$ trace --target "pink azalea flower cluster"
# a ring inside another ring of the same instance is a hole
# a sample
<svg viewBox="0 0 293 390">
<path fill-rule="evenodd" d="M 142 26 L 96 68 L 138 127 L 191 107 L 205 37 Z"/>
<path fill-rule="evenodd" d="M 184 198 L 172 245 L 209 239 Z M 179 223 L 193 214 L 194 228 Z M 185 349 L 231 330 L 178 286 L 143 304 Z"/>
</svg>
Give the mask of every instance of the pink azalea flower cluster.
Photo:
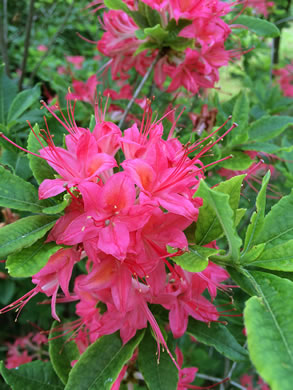
<svg viewBox="0 0 293 390">
<path fill-rule="evenodd" d="M 293 61 L 291 61 L 291 63 L 280 69 L 274 71 L 274 73 L 279 79 L 278 81 L 283 92 L 285 96 L 289 97 L 293 97 Z"/>
<path fill-rule="evenodd" d="M 45 335 L 38 333 L 34 334 L 30 333 L 23 337 L 17 338 L 14 343 L 7 343 L 8 350 L 7 352 L 7 356 L 5 364 L 8 369 L 11 369 L 19 366 L 23 364 L 28 363 L 35 359 L 41 360 L 43 352 L 42 349 L 42 345 L 47 343 L 47 338 Z"/>
<path fill-rule="evenodd" d="M 222 17 L 231 11 L 231 4 L 216 0 L 193 1 L 177 0 L 164 1 L 158 0 L 154 1 L 144 0 L 145 4 L 159 12 L 161 19 L 162 26 L 166 27 L 168 23 L 172 19 L 179 23 L 183 18 L 191 23 L 180 31 L 179 37 L 187 38 L 191 40 L 190 46 L 183 51 L 177 51 L 169 48 L 161 57 L 155 67 L 155 81 L 158 87 L 163 89 L 167 76 L 171 79 L 167 91 L 172 93 L 182 86 L 193 94 L 198 93 L 200 88 L 212 88 L 219 79 L 219 68 L 227 65 L 230 58 L 238 54 L 234 51 L 224 49 L 224 44 L 231 32 L 230 27 L 223 21 Z M 144 75 L 159 51 L 154 49 L 150 54 L 145 50 L 136 55 L 137 50 L 147 39 L 137 39 L 136 33 L 139 29 L 132 17 L 123 11 L 111 10 L 104 13 L 103 26 L 105 32 L 97 45 L 100 52 L 111 59 L 111 72 L 114 80 L 128 78 L 130 69 L 135 68 L 139 74 Z M 130 0 L 126 2 L 130 9 L 137 11 L 135 3 Z"/>
<path fill-rule="evenodd" d="M 45 199 L 66 192 L 71 195 L 71 202 L 50 232 L 47 240 L 66 246 L 51 256 L 45 267 L 31 278 L 36 287 L 14 303 L 0 311 L 5 312 L 14 307 L 22 308 L 32 297 L 41 292 L 51 298 L 52 316 L 59 321 L 55 308 L 56 302 L 77 301 L 76 312 L 80 319 L 74 324 L 79 329 L 77 340 L 81 352 L 92 342 L 104 335 L 119 331 L 124 344 L 131 339 L 138 329 L 144 329 L 149 322 L 157 336 L 158 345 L 163 344 L 168 349 L 158 324 L 150 309 L 149 304 L 161 305 L 168 311 L 170 328 L 175 338 L 180 337 L 186 332 L 189 316 L 204 322 L 217 321 L 220 315 L 213 303 L 202 295 L 207 291 L 212 299 L 216 297 L 218 288 L 226 288 L 220 284 L 230 276 L 225 270 L 211 262 L 204 271 L 196 273 L 188 272 L 166 260 L 189 249 L 184 230 L 196 220 L 202 200 L 193 196 L 205 169 L 199 158 L 232 129 L 234 125 L 215 141 L 204 144 L 200 142 L 184 146 L 173 136 L 174 124 L 167 139 L 163 138 L 162 120 L 152 121 L 151 103 L 147 103 L 140 129 L 136 123 L 122 133 L 116 125 L 105 120 L 97 104 L 95 113 L 96 124 L 92 132 L 88 129 L 77 127 L 73 117 L 64 122 L 44 103 L 49 110 L 68 132 L 65 138 L 66 147 L 56 147 L 48 130 L 35 135 L 42 146 L 40 154 L 57 173 L 55 179 L 45 179 L 39 187 L 39 199 Z M 86 273 L 75 277 L 73 292 L 68 291 L 74 265 L 85 257 Z M 170 254 L 167 247 L 176 248 L 177 252 Z M 216 134 L 217 130 L 203 140 L 207 141 Z M 63 293 L 61 298 L 57 295 L 60 287 Z M 46 138 L 47 146 L 42 141 Z"/>
</svg>

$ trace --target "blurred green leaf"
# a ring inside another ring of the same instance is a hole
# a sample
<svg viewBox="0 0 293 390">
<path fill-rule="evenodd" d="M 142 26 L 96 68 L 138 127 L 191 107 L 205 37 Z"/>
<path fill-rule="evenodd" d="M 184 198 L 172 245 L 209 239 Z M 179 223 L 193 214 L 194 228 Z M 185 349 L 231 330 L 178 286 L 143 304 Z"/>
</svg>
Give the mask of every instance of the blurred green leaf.
<svg viewBox="0 0 293 390">
<path fill-rule="evenodd" d="M 35 390 L 37 387 L 41 390 L 60 390 L 64 389 L 64 387 L 55 373 L 50 362 L 34 361 L 9 370 L 6 368 L 3 362 L 0 362 L 0 371 L 6 383 L 10 385 L 13 390 Z"/>
<path fill-rule="evenodd" d="M 73 340 L 69 340 L 72 335 L 70 334 L 62 335 L 62 329 L 60 329 L 60 324 L 55 320 L 52 325 L 51 330 L 49 336 L 49 349 L 50 359 L 54 369 L 56 373 L 64 384 L 67 384 L 68 376 L 72 368 L 71 363 L 75 360 L 79 360 L 80 354 L 76 342 Z M 66 324 L 64 324 L 64 332 L 68 332 L 68 329 L 66 329 Z"/>
<path fill-rule="evenodd" d="M 245 15 L 241 15 L 237 17 L 236 25 L 237 24 L 238 25 L 245 26 L 251 31 L 262 37 L 273 37 L 271 38 L 277 37 L 281 34 L 278 28 L 272 23 L 264 19 L 262 19 L 250 16 Z"/>
</svg>

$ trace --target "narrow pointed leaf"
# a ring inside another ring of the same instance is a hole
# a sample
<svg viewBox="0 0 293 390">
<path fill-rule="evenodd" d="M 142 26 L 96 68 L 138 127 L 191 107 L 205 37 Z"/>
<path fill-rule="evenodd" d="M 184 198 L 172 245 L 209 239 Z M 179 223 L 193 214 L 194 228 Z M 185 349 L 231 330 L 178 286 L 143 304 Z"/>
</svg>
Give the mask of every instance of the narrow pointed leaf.
<svg viewBox="0 0 293 390">
<path fill-rule="evenodd" d="M 41 215 L 36 215 L 23 218 L 11 224 L 5 226 L 0 229 L 0 259 L 4 258 L 8 255 L 21 249 L 29 246 L 35 243 L 39 239 L 44 236 L 49 229 L 51 229 L 56 221 L 56 217 Z"/>
<path fill-rule="evenodd" d="M 257 237 L 256 244 L 261 243 L 266 243 L 266 250 L 275 246 L 283 244 L 287 241 L 293 239 L 293 190 L 289 195 L 282 198 L 278 203 L 273 206 L 271 210 L 266 216 L 263 223 L 261 233 Z"/>
<path fill-rule="evenodd" d="M 248 27 L 249 30 L 255 33 L 260 36 L 265 37 L 277 37 L 281 34 L 280 33 L 279 29 L 272 23 L 268 22 L 267 20 L 254 17 L 245 15 L 240 15 L 237 19 L 236 24 Z"/>
<path fill-rule="evenodd" d="M 250 225 L 248 226 L 245 238 L 244 248 L 241 256 L 244 256 L 247 251 L 253 246 L 260 231 L 261 231 L 264 220 L 265 211 L 266 203 L 266 191 L 267 187 L 270 177 L 270 171 L 268 171 L 264 177 L 262 182 L 262 186 L 257 196 L 256 201 L 256 210 L 253 214 L 251 218 Z"/>
<path fill-rule="evenodd" d="M 39 213 L 43 210 L 39 202 L 37 189 L 31 184 L 27 182 L 18 176 L 14 175 L 4 168 L 5 167 L 0 166 L 0 207 L 6 207 L 18 210 L 34 212 L 35 213 Z"/>
<path fill-rule="evenodd" d="M 55 172 L 48 164 L 44 159 L 28 154 L 29 164 L 34 176 L 39 184 L 46 179 L 55 179 L 54 174 Z M 39 151 L 42 147 L 37 140 L 32 131 L 31 131 L 28 138 L 28 144 L 27 146 L 28 150 L 36 154 L 39 154 Z M 39 126 L 36 124 L 34 127 L 35 134 L 39 134 Z M 43 143 L 46 146 L 45 142 Z"/>
<path fill-rule="evenodd" d="M 233 210 L 230 205 L 229 200 L 230 199 L 229 195 L 218 191 L 216 189 L 210 189 L 202 179 L 195 195 L 199 197 L 203 198 L 204 203 L 203 207 L 205 207 L 202 214 L 207 216 L 206 220 L 200 216 L 197 222 L 196 237 L 196 242 L 202 244 L 200 245 L 210 242 L 220 236 L 222 231 L 223 231 L 229 243 L 229 251 L 228 256 L 234 261 L 238 261 L 240 254 L 240 247 L 242 242 L 235 229 L 235 215 Z M 242 176 L 240 183 L 238 183 L 238 187 L 241 187 Z M 237 176 L 234 181 L 239 180 Z M 212 210 L 209 214 L 208 210 Z"/>
<path fill-rule="evenodd" d="M 287 241 L 282 244 L 263 250 L 260 255 L 252 259 L 247 259 L 245 262 L 245 266 L 254 266 L 272 270 L 289 272 L 293 272 L 293 238 L 292 240 Z M 265 244 L 259 244 L 257 247 L 265 246 Z"/>
<path fill-rule="evenodd" d="M 178 376 L 178 371 L 167 351 L 161 351 L 159 360 L 158 362 L 157 349 L 157 344 L 155 340 L 151 334 L 149 329 L 140 345 L 139 352 L 138 363 L 139 369 L 141 372 L 147 385 L 149 390 L 177 390 Z"/>
<path fill-rule="evenodd" d="M 69 334 L 61 336 L 60 324 L 55 320 L 52 325 L 49 337 L 49 349 L 50 359 L 54 369 L 56 373 L 63 383 L 66 384 L 68 379 L 68 376 L 72 368 L 71 363 L 75 360 L 79 359 L 80 356 L 78 348 L 74 340 L 68 341 L 68 339 L 73 335 Z M 53 330 L 58 326 L 58 332 Z"/>
<path fill-rule="evenodd" d="M 209 243 L 214 240 L 219 238 L 223 233 L 223 229 L 221 224 L 214 209 L 210 203 L 207 200 L 199 210 L 199 214 L 196 226 L 195 240 L 198 245 L 204 245 Z M 236 176 L 229 180 L 223 182 L 218 185 L 211 190 L 217 193 L 222 193 L 228 195 L 228 202 L 234 214 L 235 222 L 237 218 L 237 210 L 239 202 L 240 196 L 241 186 L 245 175 L 239 175 L 241 176 Z M 198 196 L 198 192 L 196 192 L 194 196 Z"/>
<path fill-rule="evenodd" d="M 29 89 L 28 89 L 21 92 L 17 94 L 10 106 L 8 114 L 7 121 L 9 124 L 12 120 L 16 120 L 37 100 L 40 96 L 40 88 L 38 84 L 33 88 Z"/>
<path fill-rule="evenodd" d="M 258 372 L 270 386 L 272 390 L 291 390 L 293 381 L 293 324 L 291 320 L 293 308 L 293 283 L 287 279 L 283 279 L 271 274 L 259 272 L 250 272 L 255 281 L 259 295 L 251 298 L 246 302 L 246 306 L 244 312 L 244 318 L 247 334 L 248 346 L 250 357 Z"/>
<path fill-rule="evenodd" d="M 71 371 L 65 389 L 68 390 L 110 390 L 124 365 L 132 356 L 135 349 L 138 345 L 143 337 L 144 331 L 140 331 L 128 343 L 123 346 L 120 338 L 116 333 L 102 337 L 90 346 L 82 355 Z"/>
<path fill-rule="evenodd" d="M 232 360 L 237 361 L 243 361 L 248 359 L 248 355 L 246 350 L 241 346 L 227 328 L 228 327 L 221 324 L 215 323 L 211 323 L 208 327 L 208 324 L 189 318 L 187 333 L 195 337 L 199 341 L 207 345 L 212 346 L 220 353 Z"/>
</svg>

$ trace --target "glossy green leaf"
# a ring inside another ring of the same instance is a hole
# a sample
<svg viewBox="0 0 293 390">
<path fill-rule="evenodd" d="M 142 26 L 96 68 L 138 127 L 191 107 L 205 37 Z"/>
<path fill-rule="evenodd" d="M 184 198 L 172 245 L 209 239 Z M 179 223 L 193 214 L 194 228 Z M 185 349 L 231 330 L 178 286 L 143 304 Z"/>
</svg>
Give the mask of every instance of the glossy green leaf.
<svg viewBox="0 0 293 390">
<path fill-rule="evenodd" d="M 293 283 L 287 279 L 283 279 L 271 274 L 259 272 L 251 272 L 257 287 L 260 296 L 254 296 L 247 301 L 244 313 L 244 318 L 247 334 L 248 346 L 250 357 L 258 372 L 270 386 L 272 390 L 291 390 L 293 381 L 293 324 L 291 320 L 293 308 Z"/>
<path fill-rule="evenodd" d="M 239 15 L 235 24 L 245 26 L 251 31 L 262 37 L 277 37 L 281 34 L 280 33 L 279 29 L 272 23 L 264 19 L 262 19 L 250 16 L 244 15 Z"/>
<path fill-rule="evenodd" d="M 17 93 L 17 87 L 16 83 L 7 77 L 5 73 L 5 69 L 4 64 L 0 64 L 0 124 L 6 125 L 7 121 L 6 121 L 9 108 L 11 104 Z"/>
<path fill-rule="evenodd" d="M 261 230 L 263 225 L 265 212 L 266 202 L 266 191 L 270 178 L 270 171 L 268 171 L 264 177 L 262 181 L 262 186 L 257 196 L 256 201 L 256 211 L 252 215 L 249 226 L 248 226 L 245 238 L 244 246 L 241 256 L 242 258 L 246 254 L 249 249 L 253 246 L 256 241 L 256 239 Z"/>
<path fill-rule="evenodd" d="M 240 146 L 242 150 L 248 150 L 259 151 L 268 153 L 275 154 L 282 151 L 288 152 L 292 152 L 293 150 L 293 145 L 284 146 L 282 147 L 269 141 L 265 141 L 267 142 L 260 142 L 250 143 L 244 144 Z"/>
<path fill-rule="evenodd" d="M 266 249 L 272 248 L 272 247 L 286 243 L 286 241 L 293 239 L 293 190 L 288 196 L 284 196 L 281 200 L 273 206 L 271 210 L 266 216 L 263 222 L 262 228 L 256 239 L 256 244 L 261 243 L 266 243 Z"/>
<path fill-rule="evenodd" d="M 124 365 L 132 356 L 135 349 L 138 345 L 143 337 L 144 331 L 139 331 L 128 343 L 123 346 L 120 338 L 116 333 L 102 337 L 92 344 L 82 355 L 71 371 L 65 389 L 68 390 L 110 390 Z"/>
<path fill-rule="evenodd" d="M 224 168 L 227 169 L 240 171 L 248 169 L 253 163 L 253 161 L 248 155 L 243 152 L 239 151 L 233 151 L 231 154 L 232 158 L 224 161 L 223 161 L 217 165 L 219 165 Z"/>
<path fill-rule="evenodd" d="M 39 184 L 46 179 L 54 179 L 55 172 L 48 164 L 44 159 L 28 154 L 29 164 L 34 176 Z M 28 150 L 36 154 L 39 154 L 39 151 L 42 147 L 34 135 L 32 131 L 31 131 L 28 138 L 28 144 L 27 146 Z M 39 127 L 37 123 L 34 127 L 35 134 L 39 134 Z M 46 145 L 44 141 L 41 142 Z"/>
<path fill-rule="evenodd" d="M 104 0 L 104 5 L 110 9 L 117 10 L 121 10 L 129 14 L 130 14 L 131 11 L 130 10 L 126 4 L 126 3 L 121 0 Z"/>
<path fill-rule="evenodd" d="M 45 242 L 45 238 L 42 238 L 29 247 L 21 249 L 19 252 L 9 255 L 6 262 L 6 267 L 11 277 L 29 277 L 35 274 L 40 271 L 40 269 L 44 267 L 48 261 L 51 255 L 52 255 L 62 248 L 61 246 L 57 246 L 56 244 L 51 242 L 46 244 Z"/>
<path fill-rule="evenodd" d="M 264 116 L 259 119 L 251 124 L 248 130 L 249 134 L 249 138 L 255 141 L 261 141 L 261 142 L 270 140 L 283 132 L 288 126 L 293 124 L 293 117 L 287 116 Z"/>
<path fill-rule="evenodd" d="M 205 182 L 201 180 L 198 190 L 194 195 L 203 198 L 203 206 L 200 208 L 198 220 L 196 226 L 196 232 L 195 236 L 197 245 L 204 245 L 216 239 L 222 235 L 223 231 L 228 239 L 229 247 L 229 255 L 235 262 L 239 257 L 239 251 L 242 241 L 238 236 L 235 227 L 235 216 L 239 201 L 241 185 L 245 175 L 241 175 L 224 182 L 212 189 L 209 188 Z"/>
<path fill-rule="evenodd" d="M 236 340 L 227 328 L 228 327 L 218 323 L 207 324 L 200 321 L 197 321 L 192 318 L 189 318 L 187 333 L 195 337 L 199 341 L 207 345 L 212 346 L 220 353 L 232 360 L 237 361 L 242 361 L 247 360 L 248 357 L 247 352 Z"/>
<path fill-rule="evenodd" d="M 241 91 L 237 97 L 236 101 L 233 108 L 232 117 L 232 122 L 238 123 L 238 126 L 232 130 L 232 131 L 228 136 L 228 144 L 233 146 L 234 145 L 242 144 L 248 140 L 248 123 L 249 119 L 250 103 L 247 95 L 245 91 Z"/>
<path fill-rule="evenodd" d="M 160 45 L 168 35 L 168 32 L 162 28 L 158 23 L 157 25 L 153 27 L 145 28 L 144 31 L 145 35 L 150 37 L 157 41 Z"/>
<path fill-rule="evenodd" d="M 63 201 L 55 205 L 44 208 L 43 209 L 42 211 L 43 213 L 51 215 L 58 214 L 64 211 L 65 208 L 69 205 L 70 201 L 70 197 L 71 196 L 67 197 L 67 194 L 66 194 Z"/>
<path fill-rule="evenodd" d="M 41 215 L 36 215 L 23 218 L 11 224 L 5 226 L 0 229 L 0 259 L 4 258 L 8 255 L 21 249 L 29 246 L 33 244 L 42 237 L 46 234 L 46 232 L 52 228 L 56 221 L 56 217 Z"/>
<path fill-rule="evenodd" d="M 209 260 L 209 256 L 214 255 L 218 253 L 217 249 L 203 247 L 195 245 L 189 246 L 189 251 L 180 256 L 172 257 L 173 261 L 187 271 L 192 272 L 200 272 L 204 270 L 208 266 Z"/>
<path fill-rule="evenodd" d="M 6 383 L 11 386 L 11 389 L 16 390 L 60 390 L 64 389 L 64 387 L 55 373 L 50 362 L 34 361 L 9 370 L 5 366 L 3 362 L 0 362 L 0 371 Z"/>
<path fill-rule="evenodd" d="M 178 381 L 178 371 L 167 351 L 161 351 L 159 360 L 158 362 L 157 348 L 157 344 L 154 338 L 149 330 L 145 333 L 145 336 L 140 345 L 139 350 L 138 364 L 140 372 L 141 372 L 147 385 L 149 390 L 176 390 Z"/>
<path fill-rule="evenodd" d="M 34 186 L 21 178 L 11 173 L 7 170 L 4 167 L 0 166 L 0 206 L 24 211 L 28 211 L 36 213 L 39 213 L 43 210 L 39 202 L 37 190 Z"/>
<path fill-rule="evenodd" d="M 258 256 L 253 259 L 249 259 L 245 261 L 245 266 L 254 266 L 268 269 L 272 270 L 281 271 L 293 272 L 293 239 L 285 242 L 281 244 L 262 251 L 259 256 Z M 266 246 L 265 244 L 261 244 L 256 247 Z"/>
<path fill-rule="evenodd" d="M 69 334 L 62 336 L 62 329 L 60 329 L 60 324 L 55 320 L 52 325 L 51 330 L 49 336 L 49 348 L 50 360 L 56 373 L 63 383 L 66 384 L 68 379 L 69 374 L 72 368 L 71 363 L 75 360 L 79 360 L 80 354 L 76 342 L 73 340 L 69 341 L 68 339 L 73 335 Z M 58 327 L 58 331 L 54 330 Z M 66 327 L 63 331 L 67 331 Z"/>
<path fill-rule="evenodd" d="M 34 88 L 28 89 L 21 92 L 17 94 L 17 95 L 12 102 L 8 112 L 7 122 L 9 123 L 14 120 L 16 120 L 35 102 L 39 99 L 40 95 L 40 86 L 37 84 Z"/>
</svg>

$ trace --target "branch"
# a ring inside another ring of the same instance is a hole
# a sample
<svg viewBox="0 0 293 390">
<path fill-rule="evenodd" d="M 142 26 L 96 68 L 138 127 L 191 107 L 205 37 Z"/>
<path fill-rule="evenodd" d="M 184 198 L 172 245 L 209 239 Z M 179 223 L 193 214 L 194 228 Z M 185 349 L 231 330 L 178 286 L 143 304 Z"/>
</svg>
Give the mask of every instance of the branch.
<svg viewBox="0 0 293 390">
<path fill-rule="evenodd" d="M 196 377 L 198 378 L 208 380 L 214 382 L 219 382 L 223 380 L 222 378 L 213 377 L 208 375 L 202 374 L 198 374 L 197 372 Z M 244 387 L 236 382 L 232 381 L 229 381 L 231 385 L 232 385 L 237 388 L 241 390 L 248 390 L 246 389 L 248 388 Z"/>
<path fill-rule="evenodd" d="M 34 1 L 36 0 L 30 0 L 29 11 L 28 17 L 26 25 L 25 34 L 24 51 L 22 64 L 21 69 L 21 74 L 18 86 L 20 91 L 22 90 L 22 86 L 24 78 L 27 60 L 29 47 L 30 43 L 30 38 L 32 26 L 33 19 L 34 5 Z"/>
<path fill-rule="evenodd" d="M 36 74 L 44 60 L 46 59 L 54 45 L 57 39 L 58 35 L 62 33 L 69 18 L 73 9 L 74 3 L 73 1 L 67 10 L 67 11 L 63 20 L 58 29 L 52 38 L 48 45 L 48 49 L 47 50 L 40 59 L 38 63 L 37 63 L 32 71 L 29 82 L 31 84 Z"/>
<path fill-rule="evenodd" d="M 135 100 L 139 94 L 145 83 L 148 79 L 154 67 L 161 57 L 161 52 L 158 53 L 158 54 L 151 64 L 148 70 L 142 79 L 140 83 L 135 91 L 133 96 L 132 98 L 129 102 L 121 119 L 118 126 L 120 128 L 122 128 L 123 125 L 126 117 L 130 110 Z"/>
</svg>

